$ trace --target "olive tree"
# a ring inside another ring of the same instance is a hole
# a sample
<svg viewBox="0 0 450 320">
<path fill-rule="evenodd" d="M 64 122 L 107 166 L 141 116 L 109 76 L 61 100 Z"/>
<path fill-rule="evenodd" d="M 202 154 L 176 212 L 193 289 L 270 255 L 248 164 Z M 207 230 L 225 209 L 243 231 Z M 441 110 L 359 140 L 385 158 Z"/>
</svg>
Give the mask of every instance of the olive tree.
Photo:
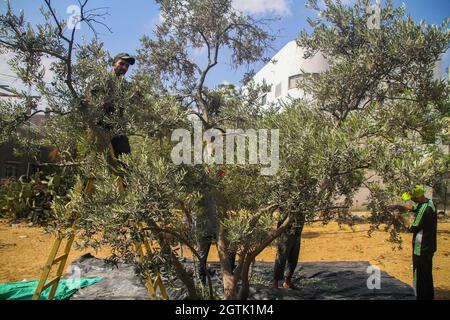
<svg viewBox="0 0 450 320">
<path fill-rule="evenodd" d="M 201 121 L 203 130 L 216 129 L 224 134 L 220 139 L 225 137 L 226 128 L 254 128 L 252 117 L 259 114 L 255 102 L 256 97 L 244 101 L 242 95 L 232 88 L 223 86 L 215 90 L 208 89 L 205 84 L 207 77 L 219 62 L 228 62 L 234 67 L 252 63 L 262 59 L 269 48 L 273 37 L 267 30 L 267 20 L 256 20 L 251 16 L 233 9 L 232 0 L 190 0 L 186 1 L 174 0 L 158 0 L 162 21 L 157 27 L 153 37 L 146 36 L 142 37 L 142 46 L 138 57 L 141 63 L 139 74 L 150 74 L 159 88 L 159 92 L 175 95 L 188 111 Z M 259 180 L 254 169 L 250 167 L 232 170 L 227 167 L 202 164 L 189 169 L 197 172 L 198 179 L 190 182 L 201 193 L 207 190 L 212 193 L 218 204 L 218 230 L 217 237 L 219 254 L 223 273 L 225 298 L 236 298 L 236 285 L 241 277 L 241 271 L 246 255 L 240 250 L 238 264 L 234 274 L 227 256 L 230 247 L 227 223 L 232 210 L 242 219 L 240 210 L 244 209 L 242 193 L 244 185 L 248 187 Z M 195 50 L 205 50 L 206 63 L 202 64 L 194 61 Z M 248 173 L 248 185 L 245 178 L 239 179 L 243 173 Z M 196 212 L 196 220 L 202 220 L 201 212 Z M 218 172 L 227 172 L 225 177 L 217 177 Z M 211 141 L 206 141 L 207 149 L 210 153 Z M 249 245 L 254 243 L 242 235 Z M 257 207 L 253 202 L 252 207 L 252 214 Z M 249 266 L 246 262 L 246 269 L 247 274 Z M 249 277 L 244 277 L 247 282 Z"/>
<path fill-rule="evenodd" d="M 180 108 L 179 103 L 171 96 L 157 96 L 149 76 L 137 75 L 130 80 L 118 79 L 111 87 L 107 85 L 112 73 L 110 56 L 97 36 L 95 25 L 107 12 L 97 9 L 88 9 L 86 1 L 80 2 L 80 12 L 79 23 L 90 28 L 94 34 L 92 40 L 79 43 L 76 36 L 77 28 L 68 28 L 68 22 L 60 18 L 50 0 L 46 0 L 42 11 L 44 23 L 33 25 L 27 22 L 23 11 L 17 16 L 8 2 L 6 13 L 0 15 L 0 51 L 12 56 L 9 64 L 23 82 L 33 87 L 37 94 L 31 96 L 26 92 L 13 90 L 18 98 L 14 100 L 4 100 L 0 101 L 1 127 L 1 142 L 13 138 L 29 153 L 37 153 L 40 146 L 51 146 L 56 150 L 52 163 L 38 163 L 40 167 L 63 167 L 72 182 L 64 194 L 58 193 L 53 199 L 52 210 L 47 228 L 61 236 L 77 235 L 78 246 L 96 248 L 100 245 L 109 245 L 113 250 L 113 259 L 135 263 L 142 275 L 158 259 L 167 265 L 174 265 L 179 278 L 186 280 L 186 273 L 174 261 L 166 260 L 174 257 L 170 245 L 158 238 L 164 250 L 153 256 L 149 253 L 144 261 L 136 262 L 137 253 L 124 239 L 142 240 L 149 233 L 145 228 L 163 228 L 171 223 L 170 217 L 163 215 L 166 223 L 160 223 L 157 217 L 168 212 L 184 194 L 182 189 L 184 185 L 179 181 L 183 175 L 182 168 L 166 167 L 167 149 L 157 146 L 163 143 L 172 128 L 179 128 L 185 122 L 186 112 Z M 126 166 L 128 175 L 119 172 L 119 176 L 125 176 L 126 196 L 116 194 L 118 173 L 113 171 L 108 160 L 109 139 L 116 134 L 124 134 L 130 137 L 134 158 L 121 160 Z M 116 113 L 104 120 L 104 104 L 112 100 L 123 109 L 123 116 Z M 38 130 L 28 125 L 30 117 L 43 112 L 49 114 Z M 88 178 L 95 178 L 94 194 L 88 197 L 82 192 Z M 102 121 L 108 121 L 113 129 L 108 133 L 98 124 Z M 51 58 L 50 70 L 45 70 L 42 63 L 44 58 Z M 52 71 L 51 82 L 44 81 L 44 71 Z M 191 297 L 197 297 L 196 292 L 192 290 L 188 278 L 187 285 Z M 186 205 L 196 194 L 188 194 L 182 203 Z M 170 195 L 159 189 L 166 182 Z M 43 102 L 47 108 L 38 108 L 38 102 Z M 145 184 L 150 188 L 147 194 L 142 188 Z M 108 87 L 108 92 L 96 89 Z M 115 202 L 105 202 L 116 196 Z M 117 207 L 122 214 L 117 218 Z M 139 223 L 144 224 L 144 228 L 137 228 Z M 162 234 L 159 229 L 152 234 Z M 171 196 L 178 191 L 179 197 Z M 147 170 L 140 170 L 143 165 Z M 140 208 L 136 207 L 138 201 Z"/>
</svg>

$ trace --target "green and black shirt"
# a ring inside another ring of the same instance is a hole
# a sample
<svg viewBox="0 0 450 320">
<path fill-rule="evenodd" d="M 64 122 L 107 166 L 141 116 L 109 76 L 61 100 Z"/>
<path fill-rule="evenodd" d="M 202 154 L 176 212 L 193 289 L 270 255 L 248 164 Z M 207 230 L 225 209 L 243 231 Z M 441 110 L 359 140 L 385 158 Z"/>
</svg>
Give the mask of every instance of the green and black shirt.
<svg viewBox="0 0 450 320">
<path fill-rule="evenodd" d="M 415 213 L 415 218 L 413 222 L 409 227 L 409 231 L 413 233 L 413 251 L 414 255 L 419 256 L 423 254 L 431 254 L 435 252 L 437 248 L 437 218 L 436 209 L 431 199 L 426 201 L 414 207 L 413 210 Z"/>
</svg>

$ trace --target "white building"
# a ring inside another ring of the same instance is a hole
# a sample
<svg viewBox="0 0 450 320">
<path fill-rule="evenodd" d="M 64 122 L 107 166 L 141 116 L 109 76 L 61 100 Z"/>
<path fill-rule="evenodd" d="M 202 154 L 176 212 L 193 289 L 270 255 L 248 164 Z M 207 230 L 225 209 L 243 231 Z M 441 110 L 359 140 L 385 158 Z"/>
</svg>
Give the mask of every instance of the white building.
<svg viewBox="0 0 450 320">
<path fill-rule="evenodd" d="M 309 59 L 304 59 L 304 49 L 298 46 L 295 41 L 291 41 L 284 46 L 272 59 L 272 61 L 265 65 L 260 71 L 255 74 L 254 79 L 255 83 L 260 84 L 264 81 L 271 86 L 271 91 L 265 94 L 261 97 L 263 104 L 268 104 L 282 100 L 284 101 L 290 98 L 299 98 L 304 97 L 304 93 L 297 86 L 297 82 L 302 76 L 303 72 L 308 73 L 319 73 L 325 71 L 329 65 L 323 56 L 319 54 Z"/>
<path fill-rule="evenodd" d="M 297 81 L 301 78 L 303 73 L 317 74 L 327 70 L 330 67 L 327 61 L 320 53 L 308 59 L 303 59 L 305 50 L 297 45 L 296 41 L 294 40 L 285 45 L 270 61 L 256 73 L 253 79 L 256 84 L 261 84 L 265 81 L 271 87 L 271 91 L 265 94 L 261 97 L 263 104 L 268 104 L 279 101 L 285 101 L 291 98 L 300 98 L 304 97 L 304 92 L 297 87 Z M 437 62 L 434 71 L 434 79 L 442 79 L 442 60 Z M 450 70 L 449 72 L 449 83 L 450 81 Z"/>
</svg>

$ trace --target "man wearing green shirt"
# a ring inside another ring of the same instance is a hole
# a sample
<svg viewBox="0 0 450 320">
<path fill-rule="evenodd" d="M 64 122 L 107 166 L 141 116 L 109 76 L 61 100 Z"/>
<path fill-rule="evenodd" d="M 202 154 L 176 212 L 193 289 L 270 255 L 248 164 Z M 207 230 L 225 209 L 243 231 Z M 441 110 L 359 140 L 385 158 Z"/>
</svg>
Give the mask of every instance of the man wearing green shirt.
<svg viewBox="0 0 450 320">
<path fill-rule="evenodd" d="M 425 197 L 425 190 L 421 185 L 416 185 L 412 191 L 404 193 L 401 198 L 405 201 L 411 200 L 416 204 L 411 208 L 400 206 L 393 206 L 401 212 L 414 211 L 414 220 L 409 225 L 399 213 L 396 218 L 413 234 L 412 249 L 413 247 L 413 280 L 415 292 L 417 300 L 434 300 L 434 294 L 432 268 L 432 260 L 437 248 L 437 216 L 436 209 L 432 200 Z"/>
</svg>

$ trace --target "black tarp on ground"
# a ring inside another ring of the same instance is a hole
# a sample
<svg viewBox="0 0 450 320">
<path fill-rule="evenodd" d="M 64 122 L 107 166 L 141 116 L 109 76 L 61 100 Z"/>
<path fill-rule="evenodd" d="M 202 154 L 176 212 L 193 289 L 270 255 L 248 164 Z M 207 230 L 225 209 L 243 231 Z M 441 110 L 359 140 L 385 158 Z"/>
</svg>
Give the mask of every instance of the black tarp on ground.
<svg viewBox="0 0 450 320">
<path fill-rule="evenodd" d="M 410 286 L 382 271 L 381 276 L 381 288 L 370 290 L 367 286 L 367 280 L 371 274 L 367 273 L 367 268 L 371 265 L 367 262 L 314 262 L 300 263 L 293 279 L 293 283 L 297 286 L 297 290 L 285 289 L 274 289 L 270 288 L 273 267 L 272 263 L 259 262 L 255 264 L 249 300 L 293 300 L 310 299 L 315 300 L 330 299 L 334 300 L 339 299 L 386 299 L 393 300 L 414 299 L 413 290 Z M 103 259 L 98 259 L 88 254 L 79 258 L 71 266 L 81 268 L 81 276 L 85 278 L 102 277 L 103 281 L 80 290 L 70 299 L 74 300 L 99 299 L 105 300 L 118 299 L 148 299 L 147 292 L 143 281 L 135 274 L 132 266 L 123 264 L 114 267 L 105 263 Z M 223 292 L 220 271 L 220 265 L 216 263 L 209 263 L 215 291 L 220 294 Z M 180 283 L 178 290 L 168 290 L 169 295 L 172 300 L 180 300 L 186 298 L 186 292 Z M 187 267 L 192 269 L 192 262 L 186 261 Z"/>
</svg>

